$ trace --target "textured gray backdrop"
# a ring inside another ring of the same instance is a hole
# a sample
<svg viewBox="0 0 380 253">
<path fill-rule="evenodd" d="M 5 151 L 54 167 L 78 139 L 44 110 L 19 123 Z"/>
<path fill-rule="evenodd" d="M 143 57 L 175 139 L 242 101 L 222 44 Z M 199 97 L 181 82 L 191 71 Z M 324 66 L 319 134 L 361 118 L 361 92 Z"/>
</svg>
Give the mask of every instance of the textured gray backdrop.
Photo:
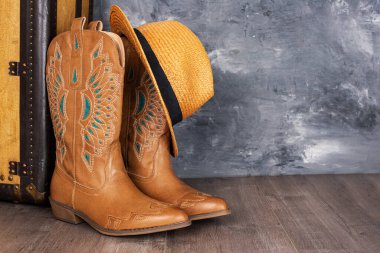
<svg viewBox="0 0 380 253">
<path fill-rule="evenodd" d="M 194 115 L 175 127 L 180 153 L 179 158 L 174 161 L 178 175 L 185 177 L 334 173 L 380 172 L 380 126 L 379 122 L 380 76 L 380 7 L 379 1 L 351 0 L 330 1 L 314 0 L 165 0 L 95 0 L 95 17 L 100 18 L 108 25 L 109 6 L 117 3 L 127 14 L 135 26 L 148 22 L 170 19 L 176 19 L 191 28 L 205 45 L 213 66 L 215 83 L 215 97 Z"/>
</svg>

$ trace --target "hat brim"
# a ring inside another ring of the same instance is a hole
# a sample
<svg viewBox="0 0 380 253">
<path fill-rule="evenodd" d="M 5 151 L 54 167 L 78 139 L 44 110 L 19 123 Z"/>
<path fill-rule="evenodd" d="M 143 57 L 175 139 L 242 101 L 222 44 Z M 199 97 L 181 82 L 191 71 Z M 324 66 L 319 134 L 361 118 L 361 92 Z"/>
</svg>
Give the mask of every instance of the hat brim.
<svg viewBox="0 0 380 253">
<path fill-rule="evenodd" d="M 163 107 L 166 120 L 167 120 L 171 136 L 171 153 L 174 157 L 178 157 L 178 149 L 172 123 L 169 112 L 164 101 L 155 77 L 152 70 L 148 60 L 141 44 L 128 18 L 120 8 L 119 6 L 113 5 L 110 10 L 110 19 L 111 31 L 119 35 L 124 35 L 132 45 L 135 49 L 140 59 L 152 81 L 158 94 L 158 96 Z"/>
</svg>

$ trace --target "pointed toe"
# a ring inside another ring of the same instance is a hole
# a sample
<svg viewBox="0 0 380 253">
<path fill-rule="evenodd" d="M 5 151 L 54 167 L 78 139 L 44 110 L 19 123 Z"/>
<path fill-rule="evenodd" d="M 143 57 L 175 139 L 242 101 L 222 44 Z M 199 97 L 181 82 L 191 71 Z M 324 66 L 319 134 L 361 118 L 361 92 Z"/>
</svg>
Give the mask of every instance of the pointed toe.
<svg viewBox="0 0 380 253">
<path fill-rule="evenodd" d="M 191 220 L 196 220 L 217 217 L 222 216 L 230 214 L 230 211 L 227 203 L 224 199 L 217 197 L 212 196 L 202 193 L 198 192 L 194 192 L 184 196 L 181 201 L 180 208 L 185 211 Z"/>
<path fill-rule="evenodd" d="M 182 210 L 177 208 L 173 208 L 174 210 L 172 214 L 172 216 L 171 220 L 175 223 L 185 223 L 190 222 L 189 216 Z"/>
</svg>

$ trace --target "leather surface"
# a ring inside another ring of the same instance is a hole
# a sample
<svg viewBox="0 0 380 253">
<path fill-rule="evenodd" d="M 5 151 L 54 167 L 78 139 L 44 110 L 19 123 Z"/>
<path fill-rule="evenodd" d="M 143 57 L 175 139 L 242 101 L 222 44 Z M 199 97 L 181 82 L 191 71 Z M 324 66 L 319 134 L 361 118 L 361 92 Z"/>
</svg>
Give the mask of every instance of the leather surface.
<svg viewBox="0 0 380 253">
<path fill-rule="evenodd" d="M 53 200 L 70 207 L 84 214 L 101 227 L 112 230 L 139 229 L 161 226 L 188 221 L 187 215 L 181 210 L 150 198 L 137 189 L 126 173 L 122 158 L 119 137 L 121 125 L 124 67 L 124 50 L 120 38 L 114 34 L 92 30 L 83 30 L 83 19 L 76 19 L 73 23 L 71 30 L 56 37 L 52 42 L 48 51 L 48 57 L 47 76 L 50 106 L 57 143 L 56 164 L 51 187 L 51 196 Z"/>
<path fill-rule="evenodd" d="M 30 5 L 25 10 L 24 14 L 27 16 L 25 22 L 28 32 L 22 36 L 26 36 L 25 47 L 25 52 L 21 57 L 21 62 L 25 62 L 27 66 L 26 75 L 21 75 L 21 85 L 26 88 L 25 93 L 21 92 L 25 97 L 20 99 L 26 102 L 21 110 L 21 161 L 29 165 L 32 172 L 28 178 L 31 182 L 24 182 L 25 186 L 20 187 L 22 191 L 30 183 L 34 184 L 38 191 L 42 193 L 48 192 L 54 161 L 54 156 L 51 151 L 54 146 L 54 140 L 48 105 L 48 100 L 45 85 L 45 72 L 46 52 L 50 41 L 55 34 L 55 19 L 56 1 L 44 0 L 42 1 L 27 1 Z M 27 18 L 28 14 L 30 19 L 30 23 Z M 25 192 L 21 197 L 26 196 Z M 32 201 L 29 197 L 28 200 Z M 34 203 L 35 201 L 32 197 Z"/>
<path fill-rule="evenodd" d="M 133 181 L 140 190 L 151 197 L 164 202 L 172 204 L 182 209 L 189 215 L 196 215 L 228 210 L 227 204 L 223 199 L 200 192 L 184 183 L 174 174 L 170 158 L 170 147 L 171 139 L 168 124 L 163 113 L 163 107 L 159 100 L 154 87 L 136 52 L 125 37 L 122 38 L 125 48 L 126 60 L 126 65 L 125 92 L 123 110 L 123 123 L 121 135 L 122 150 L 128 173 Z"/>
<path fill-rule="evenodd" d="M 7 70 L 9 67 L 9 62 L 15 61 L 19 61 L 20 53 L 20 38 L 19 33 L 14 32 L 20 30 L 20 2 L 12 0 L 3 0 L 1 5 L 8 8 L 0 8 L 0 16 L 13 16 L 15 19 L 3 19 L 2 25 L 3 29 L 2 32 L 4 36 L 0 36 L 0 56 L 1 58 L 0 65 L 0 93 L 2 98 L 0 101 L 0 156 L 0 200 L 15 200 L 14 194 L 6 189 L 9 184 L 15 185 L 19 185 L 19 176 L 14 176 L 11 181 L 8 179 L 10 172 L 9 165 L 9 161 L 20 161 L 20 104 L 19 100 L 20 94 L 20 81 L 18 76 L 11 76 Z"/>
<path fill-rule="evenodd" d="M 27 203 L 45 203 L 46 199 L 41 199 L 40 196 L 47 195 L 51 174 L 54 164 L 54 153 L 51 152 L 54 146 L 54 138 L 49 113 L 45 83 L 45 72 L 46 52 L 49 42 L 55 33 L 55 21 L 56 1 L 44 0 L 36 1 L 26 0 L 20 2 L 20 61 L 19 66 L 20 84 L 20 158 L 19 165 L 26 164 L 22 171 L 25 173 L 15 175 L 14 180 L 7 182 L 10 184 L 17 183 L 16 176 L 20 177 L 17 193 L 10 196 L 5 192 L 0 193 L 0 199 L 12 200 Z M 4 176 L 8 179 L 8 174 Z"/>
</svg>

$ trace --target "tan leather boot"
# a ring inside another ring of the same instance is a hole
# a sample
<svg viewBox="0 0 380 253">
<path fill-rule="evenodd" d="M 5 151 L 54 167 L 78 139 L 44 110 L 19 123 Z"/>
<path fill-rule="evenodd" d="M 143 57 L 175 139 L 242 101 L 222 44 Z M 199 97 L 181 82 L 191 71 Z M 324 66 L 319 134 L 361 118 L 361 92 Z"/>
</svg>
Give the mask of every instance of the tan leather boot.
<svg viewBox="0 0 380 253">
<path fill-rule="evenodd" d="M 125 37 L 121 37 L 123 42 L 126 54 L 126 66 L 125 91 L 123 111 L 123 121 L 121 135 L 122 148 L 128 173 L 133 181 L 140 190 L 149 196 L 158 200 L 175 205 L 186 212 L 191 220 L 197 220 L 227 215 L 230 211 L 224 199 L 208 195 L 197 190 L 189 186 L 180 180 L 173 172 L 170 156 L 171 135 L 169 130 L 168 123 L 164 115 L 164 109 L 153 84 L 135 49 Z"/>
<path fill-rule="evenodd" d="M 74 19 L 71 31 L 59 35 L 52 41 L 48 50 L 47 77 L 47 84 L 51 114 L 53 122 L 57 148 L 56 153 L 56 165 L 51 185 L 51 204 L 54 215 L 59 219 L 76 224 L 85 221 L 100 233 L 116 236 L 143 234 L 168 230 L 184 227 L 190 225 L 187 215 L 181 210 L 155 200 L 147 196 L 137 189 L 128 176 L 124 167 L 119 139 L 121 121 L 124 68 L 124 51 L 120 37 L 111 33 L 96 31 L 101 29 L 101 23 L 89 25 L 94 30 L 83 30 L 85 18 Z"/>
</svg>

